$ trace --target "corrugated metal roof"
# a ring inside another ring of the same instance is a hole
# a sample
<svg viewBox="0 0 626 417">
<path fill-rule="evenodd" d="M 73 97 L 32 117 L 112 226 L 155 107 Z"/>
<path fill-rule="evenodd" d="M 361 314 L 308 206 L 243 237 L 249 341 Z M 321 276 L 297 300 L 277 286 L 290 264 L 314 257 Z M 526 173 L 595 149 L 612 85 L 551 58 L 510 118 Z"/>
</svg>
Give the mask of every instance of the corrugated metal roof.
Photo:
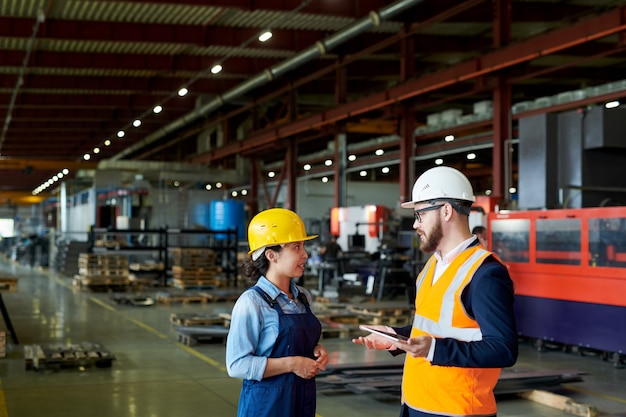
<svg viewBox="0 0 626 417">
<path fill-rule="evenodd" d="M 17 92 L 7 141 L 0 143 L 0 151 L 22 155 L 41 149 L 46 157 L 71 154 L 82 155 L 102 137 L 108 135 L 147 111 L 156 103 L 170 99 L 180 85 L 192 80 L 191 94 L 172 103 L 164 113 L 125 138 L 126 145 L 149 135 L 148 126 L 155 130 L 197 108 L 203 97 L 221 95 L 264 73 L 266 69 L 298 56 L 303 50 L 365 18 L 366 10 L 357 11 L 342 3 L 332 10 L 317 2 L 295 13 L 301 2 L 271 2 L 272 8 L 265 8 L 263 2 L 216 0 L 204 3 L 198 0 L 165 1 L 49 0 L 0 0 L 0 116 L 6 113 L 12 93 Z M 295 118 L 327 110 L 336 103 L 338 65 L 345 65 L 347 98 L 351 101 L 405 82 L 400 73 L 406 68 L 409 80 L 441 73 L 458 62 L 475 60 L 484 51 L 494 51 L 491 2 L 486 0 L 449 18 L 439 19 L 446 6 L 457 7 L 461 2 L 424 0 L 401 15 L 304 64 L 290 66 L 286 75 L 248 93 L 238 103 L 228 102 L 229 108 L 273 96 L 273 92 L 293 88 Z M 519 94 L 530 100 L 546 91 L 571 84 L 550 73 L 532 79 L 533 71 L 543 71 L 551 65 L 567 67 L 570 80 L 591 85 L 609 82 L 626 70 L 626 53 L 618 51 L 620 33 L 616 34 L 509 68 L 522 78 L 529 74 Z M 519 42 L 569 26 L 575 21 L 606 13 L 615 7 L 626 4 L 626 0 L 513 0 L 512 40 Z M 413 117 L 419 123 L 424 114 L 438 112 L 442 106 L 471 106 L 471 102 L 491 99 L 489 91 L 469 97 L 465 90 L 472 82 L 466 82 L 463 86 L 451 85 L 424 94 Z M 284 123 L 284 95 L 255 107 L 255 129 Z M 68 113 L 56 113 L 60 109 L 72 109 L 72 120 L 86 119 L 80 130 L 91 132 L 84 137 L 72 137 L 74 149 L 60 149 L 68 133 L 56 137 L 57 125 L 51 121 L 68 117 Z M 411 28 L 418 24 L 420 30 L 413 36 L 415 73 L 410 73 L 398 35 L 404 27 Z M 31 43 L 29 37 L 39 12 L 46 14 L 25 67 L 23 86 L 17 82 Z M 265 45 L 256 42 L 251 34 L 268 28 L 288 37 L 287 41 L 278 35 Z M 360 2 L 359 7 L 386 7 L 393 3 L 387 0 Z M 106 121 L 89 127 L 95 116 L 84 109 L 93 107 L 104 110 L 97 117 Z M 374 52 L 363 52 L 364 48 L 388 41 L 392 35 L 394 41 Z M 206 72 L 216 61 L 225 66 L 219 75 Z M 33 123 L 39 129 L 35 135 L 25 136 Z M 394 117 L 395 104 L 382 117 Z M 608 55 L 586 60 L 586 54 Z M 164 151 L 162 157 L 169 158 L 174 152 Z M 75 142 L 85 144 L 77 153 Z M 241 116 L 237 116 L 232 126 L 239 125 Z M 447 103 L 447 97 L 456 97 L 454 103 Z M 486 80 L 468 80 L 480 85 Z M 49 147 L 50 142 L 59 143 L 54 149 Z M 10 134 L 17 125 L 19 134 Z M 508 68 L 499 75 L 509 76 Z M 563 7 L 570 13 L 557 13 Z"/>
</svg>

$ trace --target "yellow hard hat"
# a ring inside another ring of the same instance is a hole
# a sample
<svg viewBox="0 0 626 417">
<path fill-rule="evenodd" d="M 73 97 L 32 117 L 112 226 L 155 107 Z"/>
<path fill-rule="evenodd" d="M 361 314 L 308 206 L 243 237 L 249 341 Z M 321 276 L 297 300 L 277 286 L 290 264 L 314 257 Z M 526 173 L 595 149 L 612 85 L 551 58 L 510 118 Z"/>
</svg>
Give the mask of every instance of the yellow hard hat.
<svg viewBox="0 0 626 417">
<path fill-rule="evenodd" d="M 249 254 L 263 247 L 278 245 L 286 243 L 310 240 L 316 238 L 318 235 L 307 236 L 304 224 L 300 217 L 294 212 L 290 210 L 282 208 L 273 208 L 258 213 L 251 221 L 248 227 L 248 239 L 250 247 Z"/>
</svg>

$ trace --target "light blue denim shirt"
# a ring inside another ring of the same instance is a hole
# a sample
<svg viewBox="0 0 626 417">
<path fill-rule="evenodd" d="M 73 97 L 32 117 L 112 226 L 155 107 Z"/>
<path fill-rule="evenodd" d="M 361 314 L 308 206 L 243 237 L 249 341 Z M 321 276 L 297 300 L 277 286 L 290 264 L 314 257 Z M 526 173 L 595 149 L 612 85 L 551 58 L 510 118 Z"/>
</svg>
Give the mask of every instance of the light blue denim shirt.
<svg viewBox="0 0 626 417">
<path fill-rule="evenodd" d="M 253 290 L 247 290 L 239 297 L 233 308 L 226 348 L 226 364 L 230 377 L 261 381 L 269 357 L 278 336 L 278 314 L 260 294 Z M 264 277 L 260 277 L 256 284 L 273 299 L 277 300 L 279 305 L 285 314 L 297 314 L 306 312 L 306 308 L 298 299 L 298 294 L 302 291 L 311 305 L 311 296 L 304 288 L 296 286 L 293 279 L 290 284 L 295 300 L 290 300 L 287 295 Z"/>
</svg>

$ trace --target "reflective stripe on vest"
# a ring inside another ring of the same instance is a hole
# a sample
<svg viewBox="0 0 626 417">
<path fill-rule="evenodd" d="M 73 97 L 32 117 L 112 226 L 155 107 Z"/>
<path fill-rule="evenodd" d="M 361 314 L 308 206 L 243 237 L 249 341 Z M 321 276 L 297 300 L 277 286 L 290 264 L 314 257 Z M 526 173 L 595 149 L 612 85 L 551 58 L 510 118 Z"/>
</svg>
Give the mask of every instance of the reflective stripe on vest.
<svg viewBox="0 0 626 417">
<path fill-rule="evenodd" d="M 481 416 L 496 415 L 496 405 L 493 390 L 501 372 L 499 368 L 466 368 L 434 365 L 422 358 L 415 358 L 407 354 L 402 384 L 403 400 L 410 408 L 429 413 L 451 416 Z M 416 309 L 411 336 L 429 335 L 439 338 L 452 338 L 469 342 L 482 340 L 482 335 L 478 323 L 466 313 L 461 300 L 461 292 L 468 285 L 477 269 L 491 253 L 478 246 L 472 246 L 457 256 L 434 284 L 432 283 L 435 267 L 436 259 L 432 256 L 417 278 Z"/>
</svg>

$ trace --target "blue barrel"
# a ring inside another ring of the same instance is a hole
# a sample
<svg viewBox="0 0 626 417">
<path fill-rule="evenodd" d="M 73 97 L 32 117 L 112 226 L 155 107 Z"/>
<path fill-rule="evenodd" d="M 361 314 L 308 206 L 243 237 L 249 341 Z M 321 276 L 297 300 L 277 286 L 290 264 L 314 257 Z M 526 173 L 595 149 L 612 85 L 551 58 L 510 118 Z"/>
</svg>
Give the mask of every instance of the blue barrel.
<svg viewBox="0 0 626 417">
<path fill-rule="evenodd" d="M 235 200 L 216 200 L 211 202 L 210 217 L 210 229 L 218 231 L 225 230 L 237 230 L 237 239 L 241 240 L 245 239 L 245 224 L 246 220 L 244 202 Z M 216 239 L 225 240 L 228 236 L 225 234 L 217 234 Z"/>
<path fill-rule="evenodd" d="M 202 226 L 208 229 L 211 229 L 210 218 L 211 208 L 210 204 L 196 204 L 194 207 L 194 216 L 193 220 L 195 225 Z"/>
</svg>

